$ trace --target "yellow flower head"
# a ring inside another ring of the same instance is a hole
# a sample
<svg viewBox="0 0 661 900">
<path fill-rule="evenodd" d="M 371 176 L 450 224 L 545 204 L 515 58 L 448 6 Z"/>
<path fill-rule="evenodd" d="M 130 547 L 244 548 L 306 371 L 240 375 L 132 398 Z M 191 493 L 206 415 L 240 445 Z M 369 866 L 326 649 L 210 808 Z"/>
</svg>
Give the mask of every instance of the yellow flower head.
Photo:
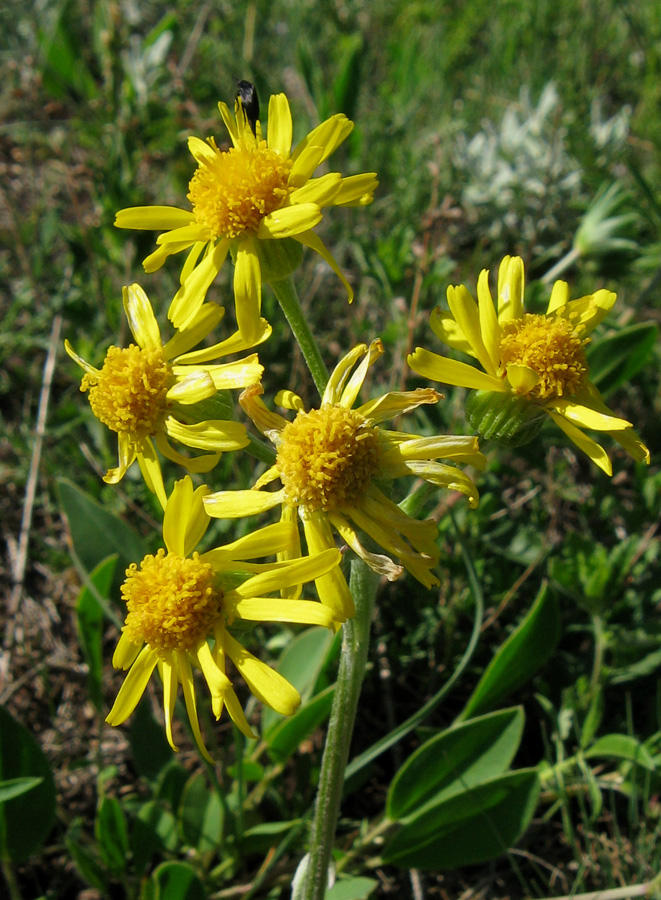
<svg viewBox="0 0 661 900">
<path fill-rule="evenodd" d="M 366 205 L 372 201 L 377 182 L 374 172 L 347 177 L 334 172 L 313 179 L 313 173 L 349 135 L 354 125 L 342 113 L 333 116 L 311 131 L 292 151 L 292 119 L 288 101 L 284 94 L 270 96 L 267 137 L 263 139 L 260 121 L 251 117 L 238 97 L 233 117 L 224 102 L 218 105 L 233 146 L 221 151 L 214 140 L 191 137 L 187 144 L 198 166 L 189 184 L 190 211 L 172 207 L 136 207 L 117 212 L 116 227 L 164 231 L 157 239 L 158 249 L 143 261 L 146 272 L 158 269 L 169 255 L 188 249 L 189 253 L 181 274 L 181 287 L 170 306 L 169 317 L 177 328 L 195 314 L 231 248 L 235 260 L 234 289 L 238 327 L 245 339 L 252 342 L 259 331 L 262 275 L 260 243 L 290 238 L 318 252 L 344 282 L 350 301 L 354 295 L 336 262 L 313 229 L 321 220 L 323 207 Z"/>
<path fill-rule="evenodd" d="M 628 421 L 613 415 L 590 380 L 585 351 L 591 333 L 612 308 L 617 296 L 604 288 L 580 299 L 570 300 L 567 282 L 556 281 L 552 289 L 546 315 L 524 313 L 524 271 L 522 258 L 508 256 L 503 259 L 498 272 L 498 301 L 497 312 L 490 292 L 487 269 L 481 272 L 477 287 L 477 304 L 464 285 L 448 288 L 449 313 L 437 309 L 432 313 L 430 324 L 435 334 L 450 347 L 471 355 L 483 369 L 450 359 L 418 347 L 408 359 L 411 369 L 422 376 L 444 383 L 472 389 L 478 393 L 469 398 L 468 406 L 477 410 L 484 425 L 479 431 L 484 435 L 498 437 L 498 427 L 508 428 L 507 415 L 512 415 L 511 422 L 522 422 L 525 417 L 536 426 L 539 418 L 548 415 L 580 449 L 608 474 L 612 474 L 611 463 L 604 449 L 581 430 L 587 429 L 608 434 L 636 460 L 649 462 L 649 452 Z"/>
<path fill-rule="evenodd" d="M 341 555 L 334 549 L 309 557 L 283 562 L 259 564 L 248 561 L 273 554 L 291 552 L 297 541 L 294 525 L 284 522 L 260 529 L 232 543 L 200 554 L 194 550 L 211 522 L 202 503 L 210 488 L 203 486 L 194 490 L 189 476 L 177 482 L 165 506 L 163 529 L 164 548 L 128 568 L 122 590 L 128 613 L 112 662 L 115 667 L 129 670 L 106 721 L 112 725 L 120 725 L 133 713 L 156 667 L 161 675 L 166 734 L 170 745 L 176 750 L 172 734 L 172 720 L 178 687 L 181 683 L 189 720 L 200 752 L 211 761 L 202 739 L 198 720 L 193 670 L 200 670 L 211 694 L 213 713 L 218 720 L 224 705 L 238 728 L 248 737 L 254 737 L 225 668 L 228 657 L 257 699 L 279 712 L 290 716 L 301 702 L 298 692 L 287 680 L 244 648 L 231 633 L 232 624 L 246 622 L 289 622 L 332 626 L 332 613 L 316 601 L 269 597 L 275 591 L 283 591 L 325 574 L 338 565 Z"/>
<path fill-rule="evenodd" d="M 472 506 L 477 506 L 478 492 L 470 478 L 456 467 L 435 461 L 440 457 L 481 467 L 485 459 L 479 451 L 476 437 L 420 437 L 380 428 L 382 422 L 426 404 L 435 404 L 441 395 L 431 389 L 387 394 L 353 408 L 369 368 L 385 350 L 378 339 L 369 346 L 359 344 L 341 360 L 331 376 L 319 408 L 305 412 L 301 398 L 289 391 L 279 393 L 275 402 L 297 413 L 292 422 L 269 410 L 261 400 L 261 386 L 250 387 L 240 396 L 240 403 L 262 433 L 271 438 L 277 449 L 276 463 L 257 482 L 254 490 L 218 492 L 205 498 L 206 510 L 214 517 L 232 517 L 258 513 L 281 504 L 283 521 L 294 521 L 298 512 L 310 553 L 334 546 L 332 530 L 374 570 L 394 581 L 406 569 L 427 588 L 439 582 L 431 571 L 439 560 L 435 520 L 417 521 L 406 514 L 386 496 L 377 483 L 411 474 L 438 486 L 466 493 Z M 338 569 L 315 580 L 321 600 L 340 622 L 353 615 L 353 602 L 342 572 Z M 360 542 L 358 528 L 393 557 L 372 553 Z M 259 490 L 279 478 L 283 487 L 276 492 Z"/>
<path fill-rule="evenodd" d="M 221 389 L 243 388 L 259 381 L 263 370 L 256 353 L 235 362 L 211 365 L 207 361 L 251 347 L 237 332 L 221 343 L 195 351 L 190 350 L 208 335 L 222 319 L 224 310 L 213 303 L 202 304 L 194 316 L 164 346 L 150 300 L 137 283 L 123 289 L 124 308 L 135 342 L 126 348 L 110 347 L 102 367 L 98 370 L 76 354 L 68 341 L 64 343 L 68 354 L 85 371 L 80 391 L 87 391 L 94 415 L 118 435 L 119 465 L 106 473 L 103 480 L 113 484 L 120 481 L 133 461 L 137 459 L 147 484 L 165 507 L 166 495 L 156 448 L 167 458 L 183 466 L 190 472 L 207 472 L 218 462 L 221 452 L 246 447 L 248 440 L 244 426 L 233 421 L 213 420 L 186 424 L 186 407 L 212 397 Z M 193 458 L 184 457 L 169 444 L 168 437 L 207 453 Z M 272 329 L 262 320 L 255 344 L 265 340 Z"/>
</svg>

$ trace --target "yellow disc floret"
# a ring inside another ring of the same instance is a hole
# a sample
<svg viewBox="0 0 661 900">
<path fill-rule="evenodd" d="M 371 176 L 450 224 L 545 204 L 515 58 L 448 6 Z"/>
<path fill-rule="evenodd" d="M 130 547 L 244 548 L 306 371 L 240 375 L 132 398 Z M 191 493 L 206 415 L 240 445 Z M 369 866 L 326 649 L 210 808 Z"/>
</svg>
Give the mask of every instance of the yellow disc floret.
<svg viewBox="0 0 661 900">
<path fill-rule="evenodd" d="M 162 348 L 142 349 L 132 344 L 127 348 L 121 349 L 113 346 L 109 348 L 103 367 L 98 374 L 87 373 L 82 379 L 80 391 L 89 390 L 89 401 L 95 416 L 113 431 L 127 433 L 139 439 L 154 434 L 165 411 L 167 391 L 174 381 L 170 366 L 164 361 Z"/>
<path fill-rule="evenodd" d="M 277 467 L 284 486 L 288 503 L 307 507 L 312 510 L 331 510 L 355 504 L 365 492 L 378 465 L 379 449 L 377 429 L 367 425 L 364 419 L 357 411 L 337 406 L 330 406 L 301 413 L 283 429 L 277 455 Z"/>
<path fill-rule="evenodd" d="M 221 612 L 222 592 L 216 587 L 212 566 L 201 561 L 197 552 L 190 559 L 167 553 L 161 547 L 155 555 L 147 555 L 138 566 L 133 563 L 126 571 L 127 577 L 120 590 L 127 605 L 128 613 L 123 631 L 133 643 L 140 645 L 144 642 L 162 654 L 175 650 L 190 650 L 211 634 Z"/>
<path fill-rule="evenodd" d="M 574 394 L 579 390 L 587 373 L 587 367 L 584 348 L 588 341 L 582 339 L 569 321 L 563 318 L 531 314 L 526 314 L 521 318 L 510 321 L 503 326 L 503 333 L 500 344 L 500 355 L 504 367 L 513 364 L 529 367 L 540 377 L 538 382 L 531 392 L 532 396 L 542 401 Z"/>
<path fill-rule="evenodd" d="M 268 148 L 265 141 L 246 140 L 224 152 L 219 151 L 211 138 L 210 143 L 215 152 L 213 157 L 203 159 L 190 182 L 188 195 L 198 224 L 208 228 L 214 237 L 236 238 L 246 233 L 255 233 L 263 217 L 284 205 L 288 195 L 288 179 L 292 164 L 291 160 Z"/>
</svg>

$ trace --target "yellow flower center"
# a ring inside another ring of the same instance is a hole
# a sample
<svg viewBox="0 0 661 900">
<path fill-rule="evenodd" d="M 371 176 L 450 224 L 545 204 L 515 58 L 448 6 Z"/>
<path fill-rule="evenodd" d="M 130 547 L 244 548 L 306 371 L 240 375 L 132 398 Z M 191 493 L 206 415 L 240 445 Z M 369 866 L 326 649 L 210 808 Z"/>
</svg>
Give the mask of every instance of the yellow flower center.
<svg viewBox="0 0 661 900">
<path fill-rule="evenodd" d="M 512 364 L 526 366 L 538 374 L 540 380 L 530 393 L 540 401 L 575 394 L 579 389 L 587 372 L 584 348 L 589 340 L 582 340 L 577 332 L 565 318 L 531 314 L 526 314 L 522 317 L 504 324 L 500 347 L 501 359 L 505 367 Z"/>
<path fill-rule="evenodd" d="M 142 349 L 132 344 L 127 348 L 121 349 L 113 346 L 109 348 L 104 364 L 98 375 L 86 373 L 81 382 L 81 391 L 89 390 L 89 401 L 95 416 L 113 431 L 127 433 L 138 439 L 154 434 L 165 411 L 166 405 L 166 393 L 175 380 L 170 365 L 164 360 L 162 349 Z"/>
<path fill-rule="evenodd" d="M 143 641 L 163 655 L 173 650 L 191 650 L 211 633 L 221 611 L 222 593 L 215 585 L 213 569 L 210 564 L 201 562 L 197 552 L 190 559 L 167 553 L 162 547 L 155 555 L 146 555 L 139 567 L 133 563 L 126 571 L 127 577 L 120 590 L 127 605 L 128 612 L 123 630 L 132 642 L 141 645 Z"/>
<path fill-rule="evenodd" d="M 277 466 L 289 504 L 306 506 L 312 510 L 331 510 L 355 503 L 362 496 L 378 466 L 379 456 L 378 432 L 376 428 L 368 426 L 364 418 L 356 411 L 337 406 L 330 406 L 301 413 L 283 429 L 277 453 Z"/>
<path fill-rule="evenodd" d="M 215 152 L 213 159 L 203 159 L 190 182 L 188 198 L 192 204 L 197 223 L 208 228 L 214 237 L 236 238 L 247 232 L 255 234 L 262 219 L 271 212 L 283 206 L 288 196 L 288 179 L 292 164 L 291 160 L 268 148 L 265 141 L 242 141 L 240 145 L 220 153 L 212 139 L 211 144 Z"/>
</svg>

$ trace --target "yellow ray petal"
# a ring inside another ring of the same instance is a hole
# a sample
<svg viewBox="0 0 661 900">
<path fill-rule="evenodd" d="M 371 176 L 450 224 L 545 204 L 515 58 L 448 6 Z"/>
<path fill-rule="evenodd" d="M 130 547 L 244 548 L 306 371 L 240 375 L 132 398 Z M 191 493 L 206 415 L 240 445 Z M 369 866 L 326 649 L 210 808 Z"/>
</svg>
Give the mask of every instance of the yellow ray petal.
<svg viewBox="0 0 661 900">
<path fill-rule="evenodd" d="M 482 372 L 471 365 L 446 358 L 419 347 L 407 359 L 408 365 L 413 371 L 422 376 L 446 384 L 460 386 L 472 389 L 506 392 L 509 387 L 500 379 Z"/>
<path fill-rule="evenodd" d="M 231 686 L 231 682 L 225 673 L 218 665 L 212 654 L 207 642 L 204 640 L 195 653 L 191 654 L 194 660 L 202 672 L 211 694 L 212 698 L 224 698 L 225 693 Z"/>
<path fill-rule="evenodd" d="M 500 325 L 513 319 L 521 318 L 524 313 L 524 289 L 525 285 L 523 260 L 519 257 L 512 257 L 506 256 L 500 264 L 498 272 L 498 321 Z"/>
<path fill-rule="evenodd" d="M 346 354 L 340 359 L 330 376 L 329 380 L 322 399 L 322 405 L 336 405 L 339 401 L 352 369 L 356 363 L 367 351 L 367 345 L 363 343 L 356 345 Z"/>
<path fill-rule="evenodd" d="M 410 473 L 430 483 L 448 490 L 458 491 L 467 496 L 471 509 L 477 508 L 479 500 L 479 493 L 472 479 L 463 471 L 456 467 L 428 460 L 413 460 L 408 463 L 407 467 Z"/>
<path fill-rule="evenodd" d="M 173 336 L 164 347 L 164 355 L 167 360 L 174 360 L 178 365 L 182 363 L 181 357 L 207 337 L 212 330 L 218 326 L 224 316 L 225 310 L 215 303 L 209 302 L 203 304 L 197 315 L 188 321 L 185 326 L 175 332 Z M 208 357 L 212 359 L 217 357 Z"/>
<path fill-rule="evenodd" d="M 322 220 L 322 211 L 315 202 L 306 202 L 276 210 L 262 218 L 258 227 L 257 235 L 258 239 L 280 239 L 288 237 L 294 237 L 315 227 Z"/>
<path fill-rule="evenodd" d="M 444 311 L 437 307 L 432 312 L 430 316 L 430 326 L 435 335 L 446 344 L 452 348 L 475 357 L 475 353 L 469 341 L 467 340 L 460 327 L 450 312 Z"/>
<path fill-rule="evenodd" d="M 228 363 L 213 365 L 204 365 L 204 372 L 211 380 L 216 391 L 237 388 L 243 388 L 256 383 L 260 381 L 263 371 L 263 367 L 259 362 L 258 354 L 253 354 L 243 359 Z M 190 368 L 189 367 L 173 366 L 173 372 L 176 376 Z"/>
<path fill-rule="evenodd" d="M 369 401 L 358 408 L 357 412 L 364 417 L 371 424 L 377 424 L 417 408 L 425 404 L 435 404 L 443 396 L 431 388 L 418 388 L 413 391 L 401 392 L 390 392 L 376 399 Z"/>
<path fill-rule="evenodd" d="M 237 518 L 262 513 L 284 502 L 284 489 L 277 492 L 269 492 L 248 490 L 228 491 L 222 491 L 210 494 L 205 500 L 205 508 L 210 516 L 216 518 Z"/>
<path fill-rule="evenodd" d="M 303 186 L 293 191 L 289 196 L 290 203 L 295 204 L 313 203 L 318 207 L 327 206 L 333 201 L 340 188 L 342 177 L 339 173 L 332 172 L 315 179 L 311 179 Z"/>
<path fill-rule="evenodd" d="M 579 427 L 597 431 L 622 431 L 632 427 L 631 423 L 624 419 L 614 416 L 609 410 L 601 411 L 587 404 L 582 404 L 573 399 L 558 399 L 553 401 L 552 408 L 567 420 Z"/>
<path fill-rule="evenodd" d="M 305 406 L 301 397 L 291 390 L 281 390 L 275 395 L 274 402 L 276 405 L 286 409 L 298 412 L 302 412 L 305 411 Z"/>
<path fill-rule="evenodd" d="M 191 242 L 178 242 L 160 246 L 143 260 L 143 268 L 146 273 L 152 273 L 160 269 L 169 256 L 185 250 L 191 246 Z"/>
<path fill-rule="evenodd" d="M 373 201 L 373 194 L 379 183 L 375 173 L 362 173 L 353 176 L 343 177 L 341 181 L 339 189 L 332 200 L 331 205 L 336 206 L 362 206 L 367 205 Z"/>
<path fill-rule="evenodd" d="M 574 328 L 580 331 L 582 337 L 589 335 L 603 320 L 611 310 L 616 300 L 616 294 L 610 291 L 602 289 L 591 295 L 568 302 L 563 308 L 558 311 L 558 315 L 569 320 Z"/>
<path fill-rule="evenodd" d="M 615 441 L 620 444 L 635 461 L 650 464 L 651 459 L 649 450 L 634 430 L 632 428 L 622 431 L 618 431 L 608 432 Z"/>
<path fill-rule="evenodd" d="M 261 396 L 263 389 L 262 385 L 257 384 L 247 388 L 239 397 L 240 405 L 263 435 L 276 437 L 284 429 L 288 421 L 278 414 L 268 409 L 262 401 Z"/>
<path fill-rule="evenodd" d="M 120 689 L 113 705 L 105 720 L 110 725 L 120 725 L 131 715 L 142 696 L 158 660 L 158 655 L 155 649 L 145 646 L 133 664 Z"/>
<path fill-rule="evenodd" d="M 312 175 L 324 157 L 324 148 L 318 145 L 307 145 L 297 156 L 298 149 L 292 154 L 293 164 L 289 176 L 288 182 L 290 187 L 295 189 L 304 185 Z"/>
<path fill-rule="evenodd" d="M 203 757 L 211 764 L 214 765 L 214 761 L 208 752 L 201 735 L 197 713 L 194 682 L 189 660 L 187 654 L 183 651 L 175 651 L 175 656 L 180 680 L 182 685 L 187 713 L 193 734 L 198 748 Z"/>
<path fill-rule="evenodd" d="M 117 212 L 114 225 L 119 228 L 164 231 L 179 228 L 195 222 L 195 215 L 190 211 L 186 211 L 176 207 L 160 206 L 146 206 L 123 209 Z"/>
<path fill-rule="evenodd" d="M 201 559 L 216 566 L 224 565 L 239 560 L 243 561 L 276 554 L 289 548 L 294 538 L 296 528 L 294 523 L 287 521 L 281 521 L 250 533 L 226 545 L 212 549 L 201 555 Z M 214 495 L 210 494 L 205 500 L 205 504 L 209 504 L 213 501 Z"/>
<path fill-rule="evenodd" d="M 210 420 L 192 424 L 186 424 L 179 422 L 170 415 L 165 421 L 165 426 L 168 436 L 188 446 L 203 450 L 224 452 L 244 448 L 249 442 L 245 427 L 242 423 L 220 420 Z"/>
<path fill-rule="evenodd" d="M 330 513 L 328 517 L 333 526 L 351 549 L 376 573 L 387 578 L 391 582 L 396 580 L 403 574 L 404 570 L 402 566 L 395 564 L 391 558 L 382 554 L 377 554 L 367 551 L 358 538 L 356 531 L 344 517 L 336 513 Z"/>
<path fill-rule="evenodd" d="M 119 433 L 118 438 L 118 467 L 109 469 L 103 477 L 104 482 L 111 484 L 116 484 L 123 478 L 128 468 L 135 460 L 138 454 L 135 444 L 131 441 L 126 433 Z"/>
<path fill-rule="evenodd" d="M 236 253 L 234 279 L 233 283 L 235 298 L 237 324 L 242 337 L 248 342 L 253 341 L 260 332 L 261 288 L 261 272 L 259 258 L 254 246 L 254 240 L 250 238 L 242 238 L 238 245 Z"/>
<path fill-rule="evenodd" d="M 191 272 L 173 299 L 168 312 L 168 317 L 176 329 L 182 327 L 197 315 L 203 303 L 208 289 L 218 274 L 227 255 L 230 243 L 226 241 L 220 241 L 213 250 Z"/>
<path fill-rule="evenodd" d="M 258 734 L 253 731 L 247 720 L 233 688 L 230 687 L 225 694 L 225 704 L 231 718 L 234 723 L 245 736 L 251 739 L 258 739 Z"/>
<path fill-rule="evenodd" d="M 221 100 L 218 105 L 221 116 L 228 131 L 233 145 L 234 147 L 238 146 L 240 140 L 239 135 L 239 131 L 236 119 L 231 113 L 227 105 Z"/>
<path fill-rule="evenodd" d="M 140 469 L 148 489 L 156 495 L 163 508 L 165 508 L 167 500 L 160 463 L 154 445 L 148 437 L 143 443 L 141 451 L 137 453 L 137 458 Z"/>
<path fill-rule="evenodd" d="M 552 419 L 578 448 L 585 453 L 608 475 L 612 476 L 612 465 L 606 451 L 598 444 L 569 422 L 561 415 L 550 409 L 545 410 Z"/>
<path fill-rule="evenodd" d="M 502 333 L 489 287 L 488 278 L 488 270 L 482 270 L 478 279 L 477 291 L 479 316 L 479 327 L 485 349 L 491 364 L 487 371 L 491 374 L 496 374 L 500 364 L 500 342 Z"/>
<path fill-rule="evenodd" d="M 197 163 L 200 164 L 206 161 L 211 163 L 216 159 L 217 151 L 208 143 L 192 135 L 188 140 L 188 148 Z"/>
<path fill-rule="evenodd" d="M 336 548 L 330 548 L 298 559 L 294 559 L 279 567 L 254 575 L 232 591 L 227 594 L 239 598 L 248 598 L 268 594 L 295 584 L 304 583 L 318 578 L 326 574 L 341 562 L 341 555 Z"/>
<path fill-rule="evenodd" d="M 201 242 L 203 243 L 212 240 L 213 236 L 208 227 L 195 224 L 190 224 L 180 228 L 174 229 L 170 231 L 162 233 L 157 239 L 157 245 L 161 246 L 165 246 L 169 244 Z"/>
<path fill-rule="evenodd" d="M 324 575 L 315 579 L 315 583 L 319 597 L 323 605 L 328 606 L 337 622 L 343 622 L 355 614 L 355 605 L 344 575 L 339 565 L 335 566 L 331 571 Z M 334 548 L 335 544 L 328 518 L 324 512 L 300 509 L 299 513 L 303 524 L 309 554 L 318 554 L 329 548 Z"/>
<path fill-rule="evenodd" d="M 317 602 L 301 600 L 292 600 L 276 598 L 252 597 L 239 600 L 228 604 L 228 612 L 235 615 L 244 620 L 262 622 L 281 622 L 319 625 L 330 628 L 334 620 L 333 614 L 328 608 Z"/>
<path fill-rule="evenodd" d="M 268 111 L 267 138 L 267 146 L 285 158 L 289 157 L 292 143 L 293 127 L 291 113 L 287 97 L 284 93 L 270 96 Z"/>
<path fill-rule="evenodd" d="M 225 649 L 253 694 L 260 701 L 281 714 L 290 715 L 300 706 L 300 696 L 297 690 L 281 675 L 254 656 L 241 645 L 228 633 L 226 637 Z"/>
<path fill-rule="evenodd" d="M 183 467 L 190 473 L 201 474 L 210 471 L 217 465 L 221 455 L 220 453 L 212 454 L 207 454 L 194 457 L 187 457 L 177 452 L 169 443 L 166 437 L 163 433 L 159 433 L 155 439 L 156 446 L 162 455 L 179 465 Z"/>
<path fill-rule="evenodd" d="M 242 336 L 238 330 L 225 340 L 211 346 L 187 353 L 180 357 L 177 362 L 183 364 L 193 364 L 205 362 L 224 356 L 236 353 L 257 345 L 268 339 L 272 332 L 271 326 L 266 319 L 260 318 L 260 330 L 256 338 L 248 343 Z"/>
<path fill-rule="evenodd" d="M 192 511 L 193 495 L 193 486 L 191 478 L 187 476 L 176 481 L 165 508 L 163 523 L 163 536 L 166 547 L 169 553 L 182 557 L 186 556 L 185 547 L 186 532 Z"/>
<path fill-rule="evenodd" d="M 335 114 L 315 128 L 298 144 L 292 154 L 292 160 L 297 161 L 303 152 L 310 146 L 321 148 L 322 152 L 319 162 L 329 157 L 341 143 L 346 139 L 353 129 L 354 125 L 344 114 Z M 313 168 L 308 175 L 312 174 Z"/>
<path fill-rule="evenodd" d="M 518 394 L 523 395 L 529 394 L 539 383 L 540 379 L 539 375 L 534 369 L 522 364 L 510 363 L 506 369 L 506 378 L 513 391 Z"/>
<path fill-rule="evenodd" d="M 217 392 L 217 388 L 209 372 L 201 369 L 197 369 L 193 371 L 184 367 L 178 367 L 180 372 L 174 371 L 174 375 L 179 375 L 178 380 L 168 390 L 166 396 L 168 400 L 187 405 L 191 405 L 214 396 Z M 183 370 L 187 373 L 182 376 L 178 374 Z"/>
<path fill-rule="evenodd" d="M 375 339 L 370 343 L 367 354 L 358 367 L 349 378 L 345 387 L 342 392 L 338 402 L 343 408 L 352 408 L 357 398 L 366 376 L 368 369 L 385 351 L 384 347 L 380 339 Z"/>
<path fill-rule="evenodd" d="M 97 376 L 100 374 L 100 370 L 88 363 L 77 355 L 69 341 L 66 338 L 64 342 L 65 349 L 70 358 L 80 366 L 86 373 Z"/>
<path fill-rule="evenodd" d="M 164 716 L 166 736 L 168 742 L 174 751 L 178 749 L 174 742 L 172 732 L 172 725 L 177 692 L 178 680 L 176 668 L 171 661 L 159 662 L 159 669 L 163 683 L 163 698 Z"/>
<path fill-rule="evenodd" d="M 129 669 L 139 654 L 144 644 L 135 644 L 127 637 L 126 632 L 122 631 L 117 645 L 112 658 L 112 664 L 114 668 Z"/>
<path fill-rule="evenodd" d="M 317 234 L 312 231 L 308 231 L 294 235 L 297 241 L 307 246 L 319 254 L 331 268 L 340 279 L 347 290 L 348 302 L 352 303 L 354 295 L 353 290 L 332 255 L 327 249 Z"/>
<path fill-rule="evenodd" d="M 567 282 L 560 280 L 554 282 L 547 310 L 547 315 L 550 314 L 564 306 L 569 302 L 569 286 Z"/>
<path fill-rule="evenodd" d="M 491 358 L 488 353 L 484 344 L 480 328 L 480 312 L 474 299 L 463 285 L 451 286 L 447 288 L 447 297 L 450 310 L 464 335 L 471 345 L 477 359 L 488 374 L 495 375 L 496 369 Z"/>
<path fill-rule="evenodd" d="M 123 289 L 123 304 L 129 326 L 138 346 L 144 349 L 154 349 L 163 347 L 159 328 L 150 302 L 145 292 L 139 284 L 135 283 Z"/>
</svg>

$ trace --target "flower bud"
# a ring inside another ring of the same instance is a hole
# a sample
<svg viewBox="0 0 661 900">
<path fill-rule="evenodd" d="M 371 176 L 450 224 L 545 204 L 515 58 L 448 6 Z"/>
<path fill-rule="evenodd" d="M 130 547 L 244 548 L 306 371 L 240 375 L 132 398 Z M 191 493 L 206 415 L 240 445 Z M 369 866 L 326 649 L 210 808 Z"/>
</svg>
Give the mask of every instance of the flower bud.
<svg viewBox="0 0 661 900">
<path fill-rule="evenodd" d="M 469 423 L 477 433 L 485 439 L 495 441 L 511 448 L 524 445 L 536 437 L 545 419 L 544 410 L 538 405 L 523 397 L 507 392 L 473 390 L 468 395 L 465 408 Z"/>
</svg>

